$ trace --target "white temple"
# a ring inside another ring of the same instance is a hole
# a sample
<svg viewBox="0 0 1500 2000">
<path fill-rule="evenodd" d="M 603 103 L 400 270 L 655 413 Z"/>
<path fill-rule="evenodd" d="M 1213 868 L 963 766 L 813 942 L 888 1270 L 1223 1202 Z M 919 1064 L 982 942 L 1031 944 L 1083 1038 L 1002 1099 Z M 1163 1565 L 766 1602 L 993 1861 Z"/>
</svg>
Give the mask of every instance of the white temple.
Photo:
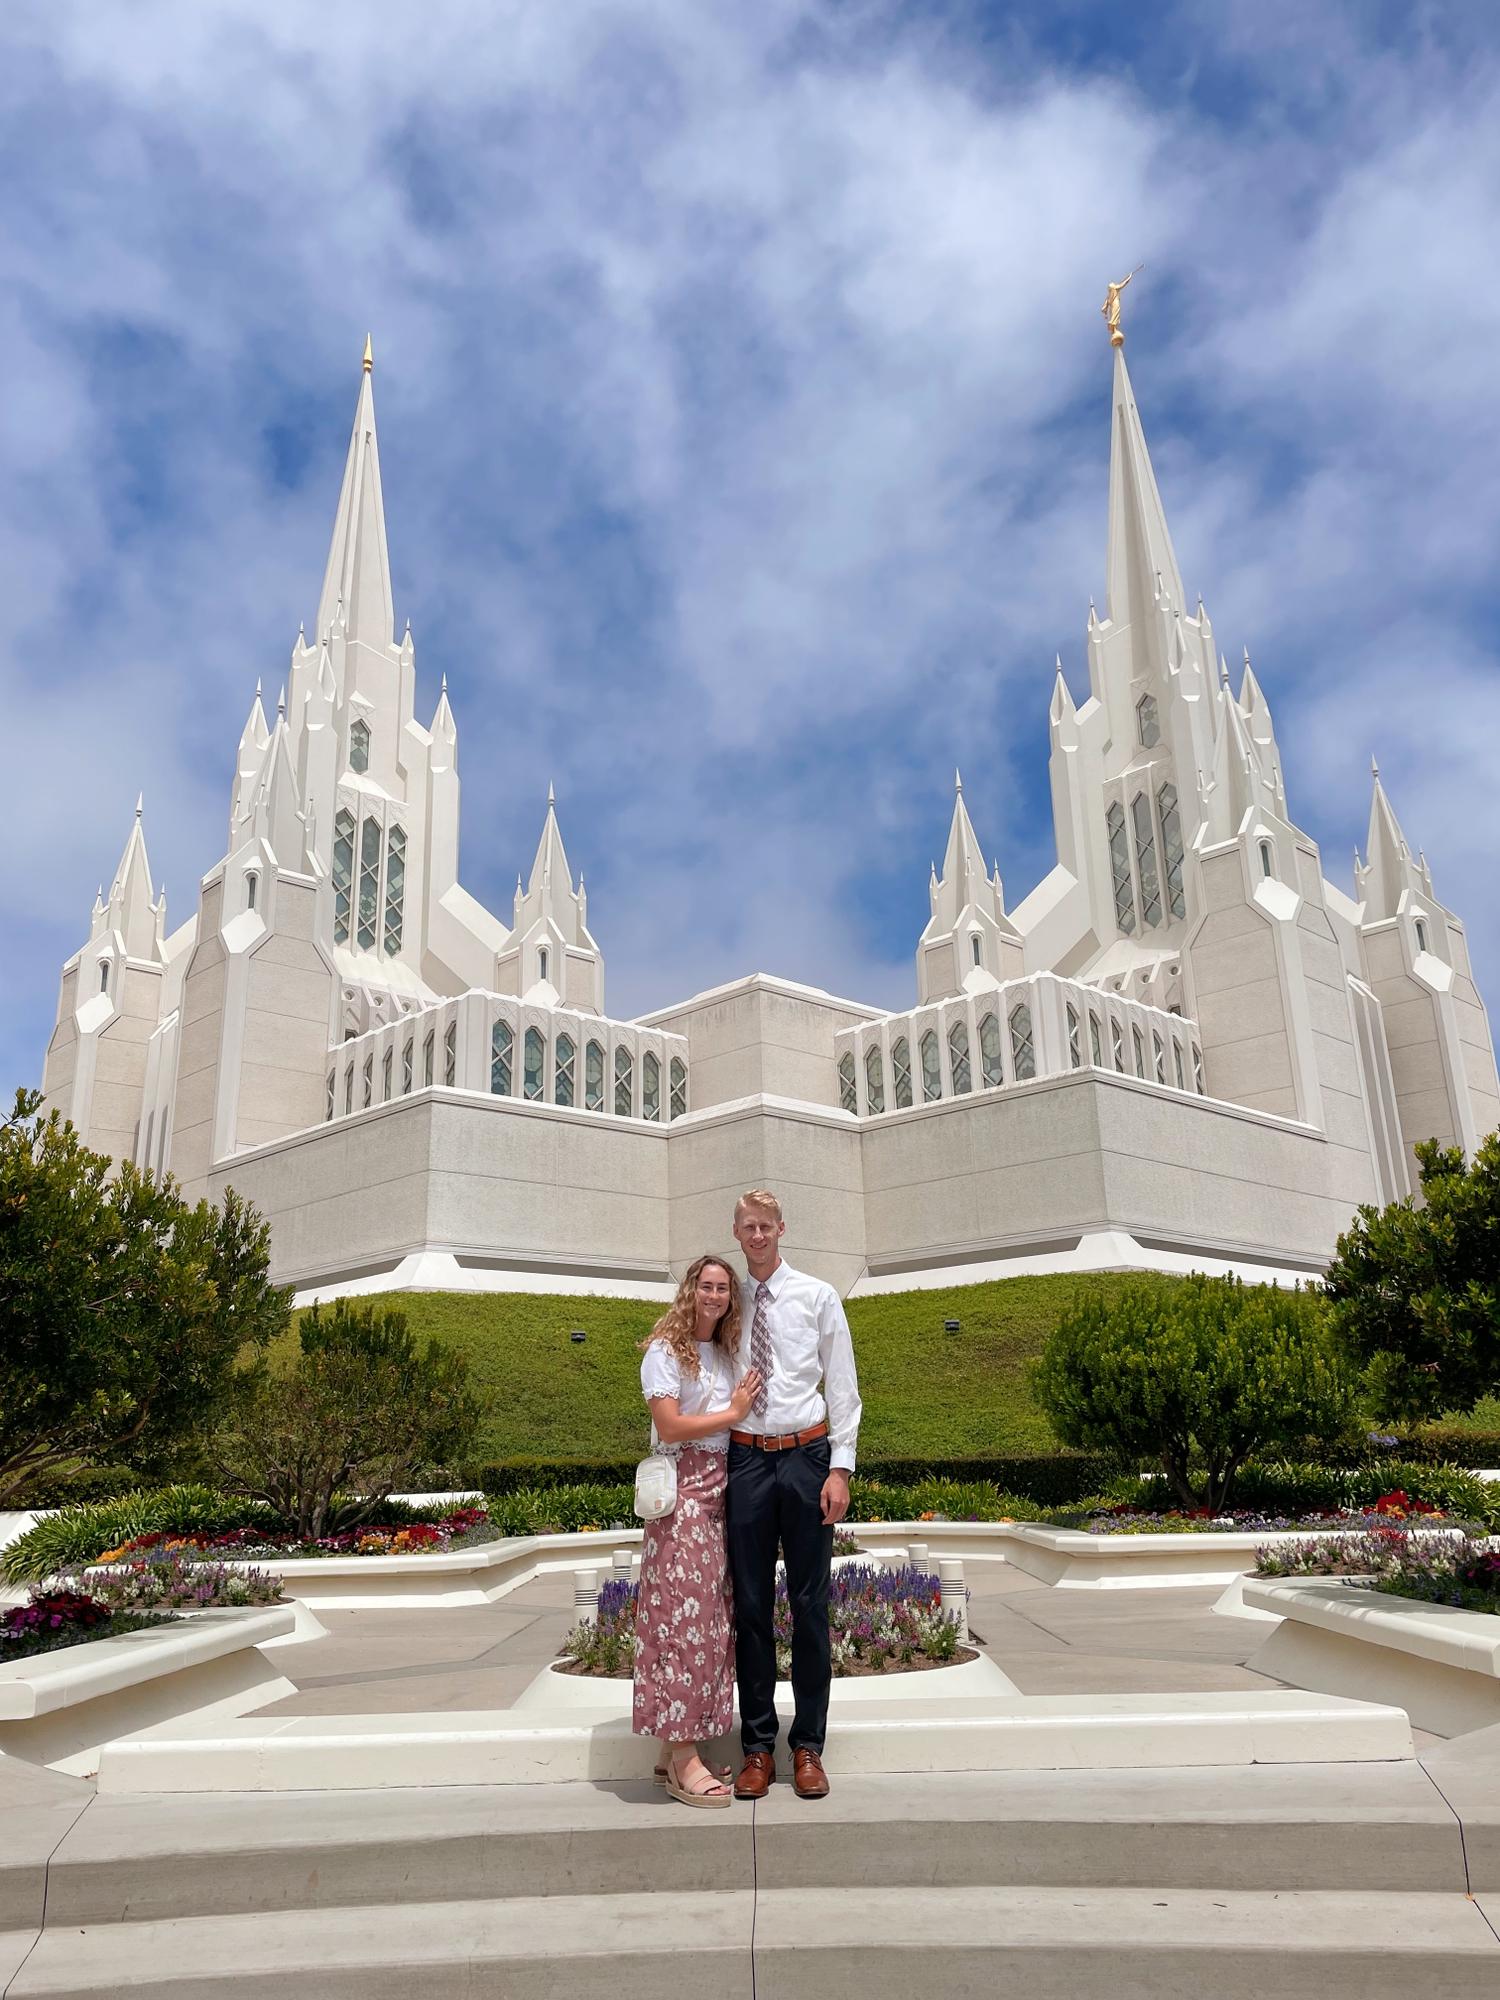
<svg viewBox="0 0 1500 2000">
<path fill-rule="evenodd" d="M 1115 341 L 1105 616 L 1088 612 L 1089 696 L 1076 704 L 1059 664 L 1049 717 L 1057 866 L 1011 911 L 956 786 L 951 834 L 916 955 L 918 1006 L 900 1015 L 760 973 L 630 1022 L 604 1013 L 604 968 L 549 794 L 536 854 L 506 924 L 460 886 L 457 728 L 445 684 L 429 726 L 417 722 L 413 639 L 395 634 L 369 347 L 315 624 L 299 635 L 273 721 L 257 692 L 238 745 L 224 854 L 201 880 L 196 912 L 169 934 L 148 864 L 139 804 L 110 893 L 95 901 L 88 942 L 65 964 L 43 1089 L 92 1147 L 177 1176 L 193 1197 L 233 1184 L 271 1219 L 276 1276 L 307 1293 L 414 1288 L 594 1290 L 657 1298 L 700 1249 L 724 1243 L 736 1191 L 770 1184 L 787 1205 L 789 1255 L 848 1292 L 959 1282 L 1035 1270 L 1153 1267 L 1299 1275 L 1321 1267 L 1356 1206 L 1406 1194 L 1418 1140 L 1473 1147 L 1500 1122 L 1496 1061 L 1460 918 L 1440 903 L 1376 776 L 1366 852 L 1348 895 L 1324 879 L 1318 846 L 1292 819 L 1270 708 L 1247 655 L 1236 693 L 1201 599 L 1188 606 L 1118 336 Z"/>
</svg>

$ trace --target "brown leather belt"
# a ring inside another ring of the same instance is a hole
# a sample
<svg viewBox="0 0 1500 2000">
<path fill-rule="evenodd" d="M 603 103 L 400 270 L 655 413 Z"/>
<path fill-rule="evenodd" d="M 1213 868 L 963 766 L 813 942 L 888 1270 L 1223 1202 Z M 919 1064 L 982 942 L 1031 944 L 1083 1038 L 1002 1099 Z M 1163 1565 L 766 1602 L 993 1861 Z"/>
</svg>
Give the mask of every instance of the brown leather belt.
<svg viewBox="0 0 1500 2000">
<path fill-rule="evenodd" d="M 829 1428 L 827 1421 L 823 1421 L 809 1428 L 793 1433 L 769 1436 L 731 1429 L 730 1436 L 732 1442 L 762 1450 L 779 1452 L 812 1443 L 827 1436 Z"/>
</svg>

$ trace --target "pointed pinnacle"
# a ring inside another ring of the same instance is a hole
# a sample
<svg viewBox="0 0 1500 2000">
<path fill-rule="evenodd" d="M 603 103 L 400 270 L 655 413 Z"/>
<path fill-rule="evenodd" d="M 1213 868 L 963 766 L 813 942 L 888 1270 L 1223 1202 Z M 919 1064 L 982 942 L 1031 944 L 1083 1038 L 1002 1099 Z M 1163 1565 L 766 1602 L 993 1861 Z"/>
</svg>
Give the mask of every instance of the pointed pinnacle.
<svg viewBox="0 0 1500 2000">
<path fill-rule="evenodd" d="M 255 701 L 260 701 L 262 697 L 262 682 L 258 676 L 255 689 Z"/>
<path fill-rule="evenodd" d="M 1380 774 L 1379 767 L 1376 757 L 1372 754 L 1371 759 L 1371 773 L 1373 777 L 1378 779 Z"/>
<path fill-rule="evenodd" d="M 368 332 L 362 362 L 363 371 L 370 374 L 373 370 L 373 352 L 371 336 Z"/>
<path fill-rule="evenodd" d="M 440 692 L 445 696 L 447 692 L 447 684 L 446 671 L 441 676 L 441 688 Z"/>
<path fill-rule="evenodd" d="M 555 792 L 553 784 L 549 780 L 548 797 L 547 802 L 549 807 L 555 806 Z"/>
<path fill-rule="evenodd" d="M 959 770 L 955 767 L 955 774 L 954 781 L 956 794 L 961 794 L 963 789 L 961 775 Z"/>
<path fill-rule="evenodd" d="M 1059 652 L 1055 656 L 1055 668 L 1056 674 L 1059 678 L 1063 676 L 1063 670 Z"/>
<path fill-rule="evenodd" d="M 143 793 L 138 793 L 135 809 L 135 817 L 138 821 L 141 818 L 143 809 Z"/>
<path fill-rule="evenodd" d="M 1220 660 L 1220 673 L 1221 683 L 1226 689 L 1229 685 L 1229 672 L 1226 658 L 1221 651 Z"/>
<path fill-rule="evenodd" d="M 278 695 L 277 710 L 279 717 L 284 717 L 286 712 L 286 690 L 284 682 Z"/>
</svg>

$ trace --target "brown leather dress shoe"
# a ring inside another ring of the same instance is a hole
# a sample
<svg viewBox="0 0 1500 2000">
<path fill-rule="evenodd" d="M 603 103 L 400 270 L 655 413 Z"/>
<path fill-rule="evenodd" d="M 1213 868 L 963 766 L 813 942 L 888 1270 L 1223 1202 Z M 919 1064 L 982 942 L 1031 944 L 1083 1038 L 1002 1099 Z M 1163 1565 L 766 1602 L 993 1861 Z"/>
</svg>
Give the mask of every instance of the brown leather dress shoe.
<svg viewBox="0 0 1500 2000">
<path fill-rule="evenodd" d="M 753 1751 L 745 1753 L 745 1761 L 734 1786 L 734 1795 L 741 1800 L 756 1800 L 764 1797 L 770 1786 L 775 1780 L 775 1766 L 774 1753 L 767 1751 Z"/>
<path fill-rule="evenodd" d="M 829 1791 L 829 1783 L 818 1752 L 804 1748 L 793 1752 L 793 1776 L 795 1793 L 801 1798 L 814 1799 L 826 1797 Z"/>
</svg>

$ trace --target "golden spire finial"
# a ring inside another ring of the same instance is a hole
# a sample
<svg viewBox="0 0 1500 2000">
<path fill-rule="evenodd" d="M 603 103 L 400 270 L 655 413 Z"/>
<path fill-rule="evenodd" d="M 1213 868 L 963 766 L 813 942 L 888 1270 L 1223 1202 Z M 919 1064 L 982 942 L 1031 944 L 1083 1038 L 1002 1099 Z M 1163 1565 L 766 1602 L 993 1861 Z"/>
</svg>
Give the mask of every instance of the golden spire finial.
<svg viewBox="0 0 1500 2000">
<path fill-rule="evenodd" d="M 368 332 L 363 357 L 363 372 L 370 373 L 373 369 L 373 353 L 371 336 Z"/>
<path fill-rule="evenodd" d="M 1112 347 L 1123 347 L 1125 338 L 1120 322 L 1120 295 L 1143 265 L 1137 265 L 1123 280 L 1108 283 L 1106 300 L 1101 308 L 1109 330 L 1109 339 Z"/>
</svg>

